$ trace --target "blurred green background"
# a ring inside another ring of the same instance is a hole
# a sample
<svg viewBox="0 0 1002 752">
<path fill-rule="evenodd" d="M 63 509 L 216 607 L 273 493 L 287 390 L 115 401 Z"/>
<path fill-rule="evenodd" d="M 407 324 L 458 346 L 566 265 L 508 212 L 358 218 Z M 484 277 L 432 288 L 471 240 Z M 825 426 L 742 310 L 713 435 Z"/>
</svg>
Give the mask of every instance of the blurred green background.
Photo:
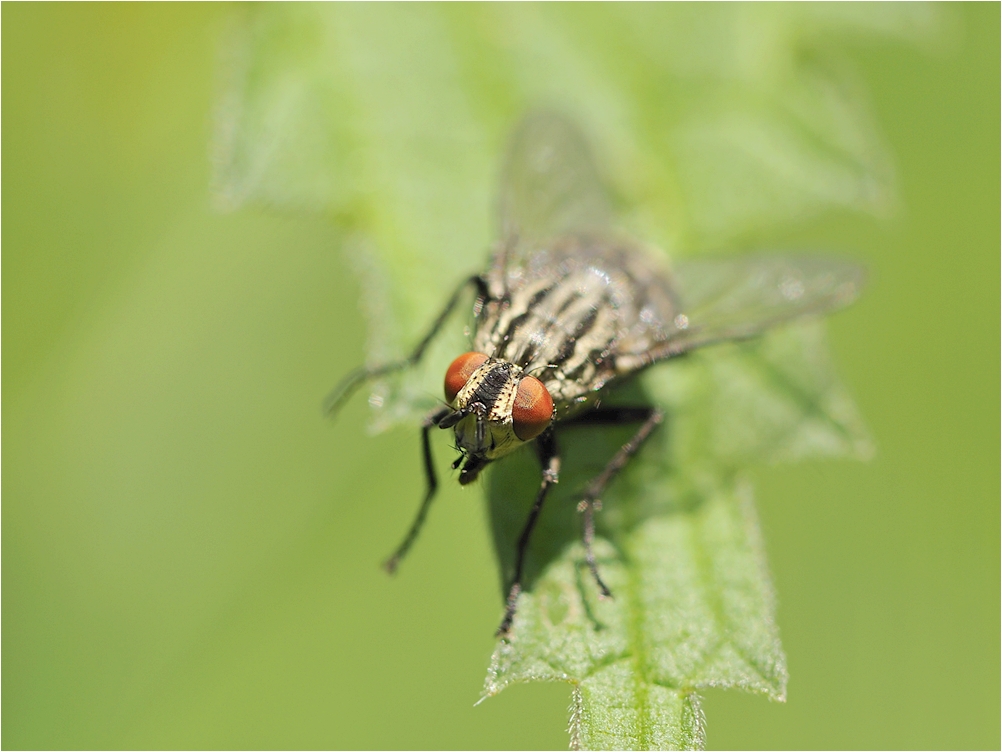
<svg viewBox="0 0 1002 752">
<path fill-rule="evenodd" d="M 447 483 L 423 538 L 396 579 L 377 568 L 413 514 L 420 477 L 416 431 L 401 429 L 368 437 L 364 400 L 355 400 L 333 428 L 319 418 L 319 401 L 338 376 L 362 360 L 366 326 L 358 307 L 360 288 L 342 255 L 343 228 L 320 216 L 244 210 L 225 215 L 211 210 L 209 154 L 218 44 L 233 8 L 219 5 L 4 5 L 2 12 L 3 386 L 3 747 L 123 747 L 564 748 L 569 688 L 560 684 L 517 687 L 475 708 L 500 612 L 495 565 L 478 497 Z M 1000 140 L 999 5 L 958 6 L 944 42 L 926 51 L 891 42 L 847 46 L 897 167 L 901 209 L 887 220 L 840 212 L 756 238 L 758 246 L 844 248 L 867 261 L 873 281 L 862 301 L 830 323 L 831 348 L 879 447 L 871 463 L 816 462 L 755 469 L 759 512 L 779 601 L 779 623 L 792 677 L 785 706 L 728 691 L 707 695 L 708 743 L 713 748 L 998 748 L 1000 744 L 999 419 Z"/>
</svg>

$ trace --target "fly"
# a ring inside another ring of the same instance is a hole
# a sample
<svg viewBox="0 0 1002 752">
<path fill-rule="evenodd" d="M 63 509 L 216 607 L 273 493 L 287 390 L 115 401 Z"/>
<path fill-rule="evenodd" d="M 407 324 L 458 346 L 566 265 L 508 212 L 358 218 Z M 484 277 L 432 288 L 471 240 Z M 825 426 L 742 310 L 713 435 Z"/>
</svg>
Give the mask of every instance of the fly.
<svg viewBox="0 0 1002 752">
<path fill-rule="evenodd" d="M 530 115 L 513 134 L 500 188 L 501 239 L 487 272 L 468 278 L 457 288 L 420 343 L 406 359 L 375 367 L 362 367 L 347 375 L 328 397 L 325 410 L 332 415 L 362 383 L 414 365 L 470 288 L 475 293 L 471 349 L 449 364 L 443 381 L 446 403 L 423 418 L 421 433 L 427 487 L 421 506 L 406 536 L 384 566 L 392 573 L 416 539 L 438 487 L 429 437 L 433 428 L 453 429 L 459 454 L 452 467 L 459 470 L 459 484 L 471 484 L 490 463 L 531 442 L 541 464 L 540 486 L 517 543 L 515 567 L 498 636 L 510 630 L 522 585 L 523 564 L 534 527 L 551 486 L 558 481 L 561 463 L 557 432 L 570 425 L 639 425 L 635 433 L 586 487 L 580 501 L 586 562 L 602 597 L 612 596 L 600 575 L 592 549 L 595 515 L 605 488 L 638 451 L 664 417 L 657 406 L 610 407 L 599 404 L 608 391 L 652 365 L 706 345 L 752 337 L 774 325 L 803 316 L 821 314 L 846 305 L 856 297 L 864 279 L 860 266 L 822 257 L 782 256 L 683 261 L 670 268 L 634 239 L 615 231 L 605 193 L 583 136 L 570 124 L 554 114 Z"/>
</svg>

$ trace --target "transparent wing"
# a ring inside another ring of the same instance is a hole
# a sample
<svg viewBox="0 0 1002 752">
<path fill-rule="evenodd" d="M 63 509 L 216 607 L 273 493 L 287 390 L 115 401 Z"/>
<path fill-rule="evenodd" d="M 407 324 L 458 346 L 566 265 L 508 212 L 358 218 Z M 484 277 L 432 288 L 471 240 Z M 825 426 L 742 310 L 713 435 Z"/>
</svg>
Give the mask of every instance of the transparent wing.
<svg viewBox="0 0 1002 752">
<path fill-rule="evenodd" d="M 601 229 L 611 223 L 612 213 L 601 180 L 584 136 L 575 126 L 556 113 L 541 111 L 529 114 L 513 133 L 502 172 L 499 196 L 500 236 L 508 247 L 525 246 L 524 241 L 545 240 L 560 234 Z"/>
<path fill-rule="evenodd" d="M 850 303 L 857 297 L 866 277 L 863 268 L 853 263 L 831 258 L 802 256 L 775 256 L 728 259 L 699 259 L 679 261 L 669 281 L 658 272 L 618 256 L 618 264 L 631 269 L 640 310 L 630 344 L 621 356 L 636 356 L 639 364 L 716 342 L 751 337 L 772 326 L 801 316 L 822 314 Z M 499 289 L 512 290 L 548 273 L 557 256 L 540 252 L 553 237 L 572 235 L 580 237 L 608 235 L 614 217 L 600 176 L 582 132 L 559 114 L 542 110 L 526 117 L 512 135 L 502 174 L 499 199 L 502 246 L 493 263 L 491 275 Z"/>
<path fill-rule="evenodd" d="M 716 342 L 751 337 L 773 326 L 802 316 L 823 314 L 847 305 L 857 297 L 865 281 L 865 271 L 861 266 L 844 260 L 821 257 L 774 256 L 724 260 L 698 259 L 681 261 L 676 265 L 673 276 L 676 314 L 666 328 L 667 337 L 661 346 L 666 356 Z"/>
</svg>

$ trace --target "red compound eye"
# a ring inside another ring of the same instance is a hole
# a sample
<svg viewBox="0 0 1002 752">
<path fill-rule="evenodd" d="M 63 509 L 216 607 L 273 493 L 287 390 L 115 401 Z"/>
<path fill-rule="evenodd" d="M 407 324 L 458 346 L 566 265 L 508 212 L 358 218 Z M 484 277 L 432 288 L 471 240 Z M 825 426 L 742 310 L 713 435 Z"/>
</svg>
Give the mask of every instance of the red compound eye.
<svg viewBox="0 0 1002 752">
<path fill-rule="evenodd" d="M 527 375 L 519 383 L 512 412 L 513 427 L 515 435 L 522 441 L 528 441 L 534 438 L 544 431 L 551 422 L 553 413 L 553 401 L 545 386 L 537 379 Z"/>
<path fill-rule="evenodd" d="M 467 352 L 456 358 L 448 368 L 445 376 L 444 389 L 447 402 L 452 403 L 457 395 L 466 384 L 470 377 L 478 367 L 482 365 L 488 358 L 486 354 L 475 352 Z"/>
</svg>

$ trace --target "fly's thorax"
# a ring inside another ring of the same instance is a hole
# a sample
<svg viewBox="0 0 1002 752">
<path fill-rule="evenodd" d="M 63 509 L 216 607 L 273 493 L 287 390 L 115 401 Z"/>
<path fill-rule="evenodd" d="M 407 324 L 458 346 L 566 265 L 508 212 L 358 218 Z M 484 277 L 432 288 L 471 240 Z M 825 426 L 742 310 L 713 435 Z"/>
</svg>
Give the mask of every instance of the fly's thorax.
<svg viewBox="0 0 1002 752">
<path fill-rule="evenodd" d="M 486 279 L 489 291 L 478 308 L 473 345 L 476 350 L 540 376 L 557 406 L 559 416 L 579 410 L 578 400 L 587 400 L 610 383 L 637 369 L 623 369 L 619 361 L 646 352 L 668 337 L 678 312 L 670 272 L 634 241 L 614 234 L 586 232 L 555 236 L 544 242 L 502 248 L 496 256 Z"/>
</svg>

